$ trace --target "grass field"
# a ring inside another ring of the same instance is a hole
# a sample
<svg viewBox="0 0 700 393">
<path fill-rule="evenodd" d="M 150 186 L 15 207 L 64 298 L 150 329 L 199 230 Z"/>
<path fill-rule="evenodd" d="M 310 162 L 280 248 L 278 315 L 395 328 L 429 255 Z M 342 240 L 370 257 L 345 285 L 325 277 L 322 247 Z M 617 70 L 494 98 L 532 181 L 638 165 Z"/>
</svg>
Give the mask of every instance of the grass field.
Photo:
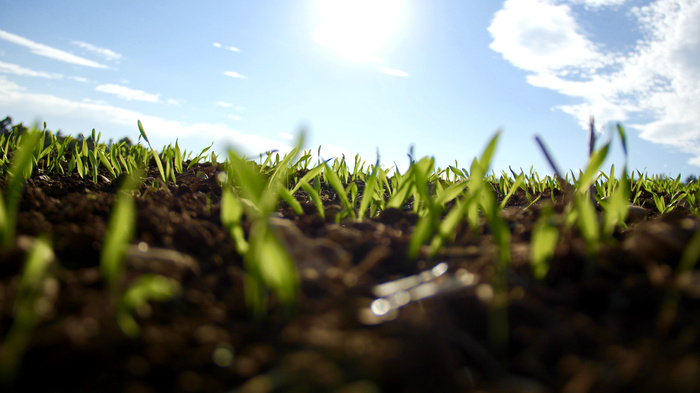
<svg viewBox="0 0 700 393">
<path fill-rule="evenodd" d="M 700 275 L 695 267 L 700 256 L 699 184 L 620 168 L 601 168 L 611 143 L 597 143 L 592 132 L 589 161 L 584 171 L 564 173 L 555 167 L 556 156 L 537 138 L 556 175 L 543 177 L 531 170 L 496 174 L 488 168 L 500 136 L 496 133 L 480 155 L 465 167 L 436 168 L 432 157 L 413 158 L 406 172 L 380 166 L 379 152 L 374 163 L 339 156 L 324 161 L 303 147 L 303 134 L 289 154 L 269 153 L 250 159 L 231 151 L 219 157 L 208 148 L 200 152 L 184 152 L 176 143 L 155 150 L 139 121 L 137 145 L 126 139 L 105 145 L 99 133 L 73 138 L 7 124 L 0 140 L 0 376 L 7 391 L 127 391 L 260 392 L 501 391 L 505 392 L 592 391 L 700 391 Z M 625 130 L 619 125 L 617 135 L 627 156 Z"/>
</svg>

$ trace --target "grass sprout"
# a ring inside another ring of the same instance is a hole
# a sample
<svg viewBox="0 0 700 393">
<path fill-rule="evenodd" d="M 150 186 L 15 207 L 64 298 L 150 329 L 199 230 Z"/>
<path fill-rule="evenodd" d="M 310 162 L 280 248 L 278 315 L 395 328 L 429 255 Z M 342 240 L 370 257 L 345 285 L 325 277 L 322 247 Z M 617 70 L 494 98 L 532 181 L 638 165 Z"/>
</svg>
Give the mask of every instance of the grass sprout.
<svg viewBox="0 0 700 393">
<path fill-rule="evenodd" d="M 161 176 L 161 180 L 165 183 L 167 183 L 167 178 L 166 173 L 163 167 L 161 159 L 157 153 L 152 147 L 140 120 L 139 119 L 137 123 L 140 132 L 139 141 L 142 136 L 149 146 L 151 150 L 152 156 L 156 163 Z M 94 135 L 94 129 L 93 132 Z"/>
<path fill-rule="evenodd" d="M 133 312 L 142 308 L 150 301 L 165 301 L 177 295 L 181 292 L 180 284 L 174 280 L 160 275 L 152 274 L 143 274 L 136 279 L 123 293 L 119 298 L 116 309 L 117 321 L 123 332 L 128 336 L 134 338 L 140 334 L 140 328 L 133 316 Z"/>
<path fill-rule="evenodd" d="M 100 268 L 106 285 L 114 294 L 117 291 L 120 277 L 124 267 L 127 245 L 131 242 L 134 235 L 136 220 L 136 208 L 131 193 L 138 188 L 139 180 L 137 176 L 132 175 L 127 178 L 118 193 L 115 201 L 113 205 L 103 246 L 101 251 L 100 262 Z"/>
<path fill-rule="evenodd" d="M 11 166 L 9 170 L 9 179 L 6 185 L 5 196 L 5 201 L 0 194 L 0 241 L 4 249 L 10 247 L 14 240 L 18 208 L 25 179 L 31 176 L 34 160 L 33 154 L 37 148 L 41 146 L 39 142 L 43 137 L 43 132 L 35 130 L 20 135 L 16 153 L 12 160 Z"/>
<path fill-rule="evenodd" d="M 29 344 L 35 328 L 41 317 L 42 310 L 47 308 L 45 296 L 45 287 L 49 273 L 49 268 L 55 257 L 49 241 L 44 238 L 35 239 L 26 257 L 14 305 L 14 319 L 11 327 L 0 348 L 0 382 L 9 383 L 13 380 L 19 367 L 26 349 Z"/>
<path fill-rule="evenodd" d="M 259 317 L 265 315 L 267 304 L 267 289 L 271 290 L 283 304 L 290 304 L 295 301 L 299 284 L 295 265 L 288 252 L 275 233 L 269 218 L 277 208 L 280 192 L 284 187 L 282 180 L 285 176 L 286 167 L 299 147 L 281 161 L 284 169 L 278 167 L 267 182 L 262 174 L 253 167 L 254 162 L 246 161 L 231 150 L 226 165 L 228 173 L 221 203 L 221 220 L 228 228 L 236 244 L 237 250 L 243 257 L 246 270 L 245 284 L 246 302 L 255 315 Z M 251 218 L 252 222 L 249 237 L 245 241 L 241 223 L 244 214 Z M 240 187 L 238 192 L 234 192 L 234 185 Z M 282 193 L 290 193 L 286 189 Z"/>
</svg>

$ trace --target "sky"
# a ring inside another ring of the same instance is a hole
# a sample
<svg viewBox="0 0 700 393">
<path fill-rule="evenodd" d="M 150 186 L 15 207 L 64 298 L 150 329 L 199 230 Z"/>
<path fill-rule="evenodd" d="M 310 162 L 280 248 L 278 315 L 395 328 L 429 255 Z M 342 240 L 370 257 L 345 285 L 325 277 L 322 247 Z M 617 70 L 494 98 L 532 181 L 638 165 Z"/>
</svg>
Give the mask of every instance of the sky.
<svg viewBox="0 0 700 393">
<path fill-rule="evenodd" d="M 373 164 L 379 151 L 382 166 L 406 170 L 411 150 L 415 158 L 435 156 L 436 166 L 468 168 L 497 131 L 501 131 L 492 166 L 497 175 L 509 169 L 553 173 L 534 138 L 539 135 L 562 170 L 586 168 L 589 120 L 593 115 L 601 145 L 614 135 L 615 125 L 621 123 L 628 134 L 628 169 L 676 177 L 700 173 L 700 0 L 487 0 L 327 0 L 73 1 L 0 0 L 0 115 L 28 125 L 46 122 L 49 129 L 71 135 L 101 132 L 103 140 L 138 139 L 137 120 L 141 121 L 155 148 L 176 143 L 196 155 L 211 143 L 219 155 L 231 148 L 252 158 L 267 150 L 289 151 L 301 129 L 306 130 L 304 147 L 315 152 L 320 145 L 322 159 L 344 156 L 352 162 L 356 154 Z M 605 171 L 614 163 L 618 174 L 625 161 L 621 144 L 614 138 Z"/>
</svg>

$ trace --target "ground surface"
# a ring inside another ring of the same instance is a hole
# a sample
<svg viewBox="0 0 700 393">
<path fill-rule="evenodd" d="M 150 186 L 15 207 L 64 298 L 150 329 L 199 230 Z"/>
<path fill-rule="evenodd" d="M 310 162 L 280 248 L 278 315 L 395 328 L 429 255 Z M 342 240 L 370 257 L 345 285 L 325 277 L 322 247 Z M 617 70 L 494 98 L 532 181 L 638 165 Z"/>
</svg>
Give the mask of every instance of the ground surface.
<svg viewBox="0 0 700 393">
<path fill-rule="evenodd" d="M 136 201 L 138 215 L 135 247 L 129 251 L 127 280 L 149 271 L 177 279 L 182 285 L 182 296 L 139 309 L 136 317 L 143 333 L 131 340 L 117 327 L 112 300 L 99 273 L 99 255 L 117 186 L 103 179 L 97 184 L 77 176 L 35 175 L 28 180 L 21 204 L 18 225 L 19 240 L 49 233 L 57 259 L 47 291 L 47 302 L 14 386 L 2 391 L 99 392 L 401 392 L 700 392 L 700 305 L 696 282 L 676 290 L 679 301 L 675 318 L 665 318 L 661 310 L 676 286 L 672 274 L 682 251 L 700 223 L 681 208 L 662 217 L 651 209 L 638 211 L 628 229 L 615 234 L 617 241 L 602 248 L 596 261 L 588 258 L 584 242 L 574 233 L 566 234 L 556 251 L 549 274 L 540 283 L 532 277 L 528 263 L 530 235 L 541 205 L 530 206 L 517 194 L 503 212 L 512 230 L 512 268 L 508 273 L 508 346 L 496 349 L 489 338 L 489 301 L 496 253 L 486 224 L 477 236 L 465 224 L 458 229 L 456 242 L 445 247 L 434 261 L 409 262 L 406 253 L 411 231 L 417 219 L 409 210 L 388 210 L 379 216 L 362 222 L 344 221 L 337 225 L 332 217 L 341 208 L 332 191 L 324 186 L 327 219 L 323 221 L 301 191 L 297 195 L 307 213 L 299 217 L 282 204 L 276 225 L 299 269 L 302 283 L 299 301 L 293 309 L 278 307 L 271 301 L 269 316 L 255 321 L 245 307 L 242 260 L 219 218 L 220 187 L 213 180 L 215 167 L 200 164 L 196 169 L 210 175 L 209 180 L 197 180 L 192 170 L 179 176 L 177 185 L 155 190 L 143 185 Z M 429 269 L 441 261 L 447 263 L 446 279 L 469 276 L 475 283 L 406 306 L 382 320 L 368 312 L 376 285 Z M 0 346 L 12 323 L 12 309 L 24 255 L 20 241 L 0 255 Z"/>
</svg>

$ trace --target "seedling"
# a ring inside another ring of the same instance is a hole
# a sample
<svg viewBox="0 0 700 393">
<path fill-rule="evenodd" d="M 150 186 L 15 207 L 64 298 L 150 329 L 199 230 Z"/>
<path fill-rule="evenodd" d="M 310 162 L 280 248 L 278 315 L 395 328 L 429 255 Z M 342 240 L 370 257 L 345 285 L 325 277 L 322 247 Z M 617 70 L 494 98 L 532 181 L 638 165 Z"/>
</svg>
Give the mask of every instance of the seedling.
<svg viewBox="0 0 700 393">
<path fill-rule="evenodd" d="M 0 383 L 10 383 L 15 376 L 40 317 L 41 303 L 44 298 L 44 288 L 47 282 L 49 268 L 54 259 L 54 254 L 50 244 L 46 239 L 42 238 L 34 240 L 25 261 L 14 305 L 14 320 L 9 332 L 0 349 Z"/>
<path fill-rule="evenodd" d="M 33 155 L 43 136 L 42 132 L 34 130 L 26 133 L 20 136 L 19 146 L 12 160 L 11 167 L 9 171 L 9 179 L 6 185 L 5 196 L 5 201 L 0 194 L 0 241 L 3 248 L 7 248 L 11 246 L 15 237 L 17 214 L 24 181 L 24 179 L 31 175 L 34 160 Z"/>
</svg>

